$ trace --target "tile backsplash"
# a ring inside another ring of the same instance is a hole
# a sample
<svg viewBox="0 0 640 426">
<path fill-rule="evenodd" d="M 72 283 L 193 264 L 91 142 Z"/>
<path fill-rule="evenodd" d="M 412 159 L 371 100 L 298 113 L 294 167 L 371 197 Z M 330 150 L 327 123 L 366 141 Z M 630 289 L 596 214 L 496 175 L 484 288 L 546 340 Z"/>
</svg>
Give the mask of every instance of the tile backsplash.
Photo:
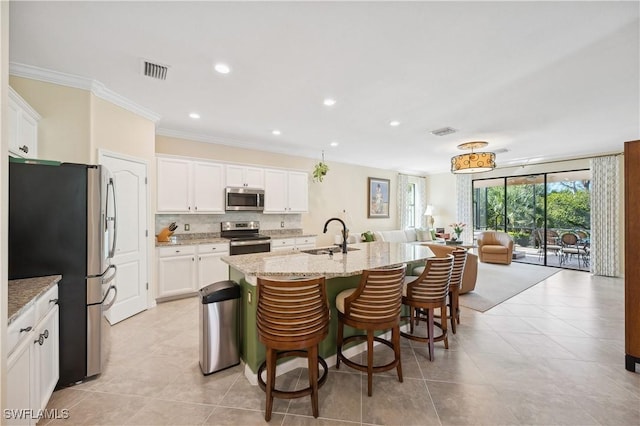
<svg viewBox="0 0 640 426">
<path fill-rule="evenodd" d="M 220 223 L 228 221 L 260 221 L 260 230 L 293 230 L 302 228 L 302 214 L 263 214 L 255 212 L 231 212 L 224 214 L 156 214 L 155 219 L 155 230 L 154 235 L 157 235 L 159 231 L 174 221 L 178 227 L 174 234 L 205 233 L 213 233 L 220 232 Z M 185 225 L 189 224 L 189 231 L 185 231 Z M 282 222 L 284 222 L 284 228 L 280 227 Z"/>
</svg>

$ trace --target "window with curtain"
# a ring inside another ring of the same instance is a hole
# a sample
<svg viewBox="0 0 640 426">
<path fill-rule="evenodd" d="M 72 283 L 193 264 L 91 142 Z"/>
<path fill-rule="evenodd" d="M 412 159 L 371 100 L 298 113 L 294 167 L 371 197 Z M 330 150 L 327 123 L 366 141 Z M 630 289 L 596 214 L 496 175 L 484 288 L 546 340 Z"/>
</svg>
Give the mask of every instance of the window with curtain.
<svg viewBox="0 0 640 426">
<path fill-rule="evenodd" d="M 426 189 L 425 178 L 417 176 L 411 176 L 400 174 L 398 177 L 398 203 L 397 208 L 400 228 L 402 229 L 423 227 L 425 219 L 423 215 L 426 208 L 426 200 L 425 193 Z"/>
</svg>

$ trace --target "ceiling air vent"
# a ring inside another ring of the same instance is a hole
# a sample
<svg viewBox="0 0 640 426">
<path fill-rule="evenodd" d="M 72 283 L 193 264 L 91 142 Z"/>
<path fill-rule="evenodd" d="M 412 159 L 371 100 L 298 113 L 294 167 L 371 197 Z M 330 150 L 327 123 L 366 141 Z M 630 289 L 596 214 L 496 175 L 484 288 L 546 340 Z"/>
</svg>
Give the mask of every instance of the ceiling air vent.
<svg viewBox="0 0 640 426">
<path fill-rule="evenodd" d="M 458 130 L 455 129 L 450 127 L 445 127 L 431 131 L 432 134 L 438 136 L 442 136 L 454 133 Z"/>
<path fill-rule="evenodd" d="M 149 77 L 156 79 L 162 80 L 166 80 L 167 77 L 168 67 L 160 64 L 150 62 L 145 60 L 143 63 L 143 75 Z"/>
</svg>

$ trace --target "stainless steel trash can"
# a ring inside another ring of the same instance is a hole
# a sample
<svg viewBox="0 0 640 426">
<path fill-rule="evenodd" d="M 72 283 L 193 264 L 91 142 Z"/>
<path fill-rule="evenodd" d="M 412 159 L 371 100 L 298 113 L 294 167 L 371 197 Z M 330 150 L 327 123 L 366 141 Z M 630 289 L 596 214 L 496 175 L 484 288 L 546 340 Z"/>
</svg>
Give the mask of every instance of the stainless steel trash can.
<svg viewBox="0 0 640 426">
<path fill-rule="evenodd" d="M 240 360 L 239 340 L 240 330 L 240 302 L 241 294 L 240 287 L 236 282 L 228 280 L 215 283 L 202 288 L 199 292 L 201 302 L 200 306 L 199 319 L 200 342 L 199 346 L 200 352 L 200 366 L 203 374 L 207 375 L 226 368 L 239 364 Z"/>
</svg>

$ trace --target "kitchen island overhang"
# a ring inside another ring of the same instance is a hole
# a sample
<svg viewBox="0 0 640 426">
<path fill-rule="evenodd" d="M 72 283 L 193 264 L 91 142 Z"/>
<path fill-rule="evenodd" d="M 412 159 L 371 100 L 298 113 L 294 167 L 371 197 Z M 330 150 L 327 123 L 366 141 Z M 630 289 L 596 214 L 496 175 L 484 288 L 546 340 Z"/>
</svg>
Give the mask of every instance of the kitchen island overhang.
<svg viewBox="0 0 640 426">
<path fill-rule="evenodd" d="M 363 270 L 391 266 L 406 263 L 408 274 L 415 266 L 423 265 L 426 259 L 435 256 L 427 246 L 417 244 L 382 242 L 349 244 L 349 253 L 343 254 L 338 247 L 332 254 L 311 254 L 298 251 L 261 253 L 223 257 L 222 261 L 230 266 L 230 279 L 239 283 L 242 289 L 242 306 L 241 310 L 242 322 L 241 356 L 245 364 L 245 375 L 255 384 L 255 376 L 259 366 L 265 358 L 265 349 L 258 339 L 256 325 L 257 285 L 257 277 L 286 280 L 305 277 L 324 276 L 326 280 L 326 287 L 331 321 L 328 335 L 320 344 L 319 353 L 330 366 L 335 364 L 337 325 L 337 311 L 335 307 L 335 297 L 343 290 L 357 287 Z M 345 327 L 345 335 L 355 334 L 356 330 Z"/>
</svg>

